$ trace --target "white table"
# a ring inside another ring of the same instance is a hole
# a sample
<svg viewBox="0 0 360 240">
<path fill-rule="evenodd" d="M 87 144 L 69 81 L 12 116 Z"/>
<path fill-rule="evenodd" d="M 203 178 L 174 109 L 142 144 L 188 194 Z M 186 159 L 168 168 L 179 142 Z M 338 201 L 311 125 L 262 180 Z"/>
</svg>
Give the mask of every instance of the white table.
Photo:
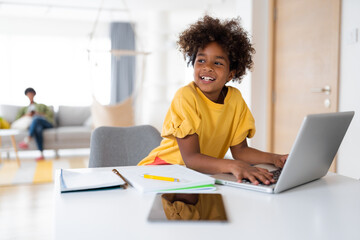
<svg viewBox="0 0 360 240">
<path fill-rule="evenodd" d="M 7 136 L 9 136 L 11 140 L 12 144 L 12 149 L 14 150 L 18 166 L 20 167 L 20 161 L 18 155 L 17 147 L 15 137 L 16 134 L 17 136 L 20 132 L 19 130 L 13 129 L 3 129 L 5 130 L 0 130 L 0 150 L 8 150 L 8 148 L 4 148 L 2 145 L 2 137 Z M 1 155 L 0 153 L 0 164 L 1 162 Z"/>
<path fill-rule="evenodd" d="M 190 239 L 214 239 L 218 240 L 241 239 L 341 239 L 360 239 L 360 181 L 331 173 L 321 179 L 279 194 L 269 194 L 233 188 L 225 186 L 219 186 L 217 192 L 222 193 L 229 221 L 228 223 L 181 222 L 149 223 L 147 217 L 153 202 L 154 194 L 141 194 L 131 187 L 126 190 L 119 189 L 79 192 L 60 194 L 59 187 L 59 170 L 56 176 L 54 195 L 55 207 L 55 239 L 144 239 L 148 240 L 173 239 L 185 240 Z M 98 171 L 107 170 L 102 168 Z"/>
</svg>

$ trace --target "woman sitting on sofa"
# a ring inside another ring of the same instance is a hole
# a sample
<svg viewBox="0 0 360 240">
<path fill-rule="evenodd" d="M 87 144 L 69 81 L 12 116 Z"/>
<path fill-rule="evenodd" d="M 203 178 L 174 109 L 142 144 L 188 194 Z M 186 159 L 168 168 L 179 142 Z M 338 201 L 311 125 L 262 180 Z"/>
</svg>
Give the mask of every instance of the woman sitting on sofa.
<svg viewBox="0 0 360 240">
<path fill-rule="evenodd" d="M 27 88 L 25 91 L 25 95 L 29 98 L 30 102 L 29 106 L 24 107 L 20 109 L 16 118 L 17 119 L 25 116 L 33 118 L 32 119 L 29 129 L 29 134 L 24 140 L 19 143 L 19 147 L 23 149 L 28 149 L 30 140 L 33 138 L 35 138 L 36 143 L 39 150 L 40 150 L 41 155 L 35 160 L 39 161 L 44 160 L 43 149 L 43 130 L 49 128 L 53 128 L 54 121 L 53 116 L 53 111 L 47 106 L 43 104 L 39 104 L 34 101 L 34 98 L 36 94 L 35 90 L 32 88 Z"/>
</svg>

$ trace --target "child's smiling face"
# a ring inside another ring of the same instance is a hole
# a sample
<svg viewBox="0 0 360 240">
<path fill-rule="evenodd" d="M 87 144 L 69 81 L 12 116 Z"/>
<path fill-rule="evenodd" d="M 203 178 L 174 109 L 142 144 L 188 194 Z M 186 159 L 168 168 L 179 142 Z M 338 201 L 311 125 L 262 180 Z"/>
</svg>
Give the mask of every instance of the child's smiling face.
<svg viewBox="0 0 360 240">
<path fill-rule="evenodd" d="M 230 62 L 228 56 L 221 46 L 216 42 L 211 42 L 203 48 L 199 49 L 195 59 L 194 70 L 194 81 L 197 86 L 204 94 L 208 98 L 212 101 L 216 103 L 219 98 L 219 96 L 225 84 L 233 78 L 235 71 L 230 71 Z"/>
</svg>

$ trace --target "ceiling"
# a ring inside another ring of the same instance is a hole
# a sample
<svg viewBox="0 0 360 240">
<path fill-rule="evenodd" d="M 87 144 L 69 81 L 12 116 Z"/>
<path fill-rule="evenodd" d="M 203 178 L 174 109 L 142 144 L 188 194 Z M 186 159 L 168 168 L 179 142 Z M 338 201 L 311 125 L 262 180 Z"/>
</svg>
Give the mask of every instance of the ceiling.
<svg viewBox="0 0 360 240">
<path fill-rule="evenodd" d="M 208 9 L 220 7 L 231 4 L 235 0 L 149 0 L 6 0 L 4 1 L 0 0 L 0 17 L 16 17 L 59 18 L 92 20 L 100 13 L 101 16 L 100 21 L 107 21 L 109 18 L 119 20 L 128 19 L 130 14 L 153 11 L 176 11 L 187 10 Z"/>
</svg>

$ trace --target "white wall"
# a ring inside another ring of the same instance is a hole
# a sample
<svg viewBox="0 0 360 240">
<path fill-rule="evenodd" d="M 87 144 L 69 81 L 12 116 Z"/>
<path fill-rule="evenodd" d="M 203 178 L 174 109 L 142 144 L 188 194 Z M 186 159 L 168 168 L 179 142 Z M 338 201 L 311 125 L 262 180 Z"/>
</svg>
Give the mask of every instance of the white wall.
<svg viewBox="0 0 360 240">
<path fill-rule="evenodd" d="M 340 71 L 339 111 L 355 111 L 355 115 L 341 146 L 338 155 L 338 173 L 355 178 L 360 179 L 360 157 L 358 149 L 360 145 L 360 72 L 360 13 L 360 1 L 356 0 L 342 0 L 341 38 Z"/>
<path fill-rule="evenodd" d="M 267 116 L 268 108 L 267 110 L 268 102 L 267 104 L 268 95 L 267 97 L 268 79 L 268 56 L 269 45 L 268 13 L 269 4 L 267 0 L 252 0 L 253 7 L 252 22 L 253 42 L 256 53 L 254 56 L 254 69 L 252 73 L 251 90 L 251 94 L 252 112 L 254 116 L 256 125 L 256 133 L 252 140 L 252 146 L 263 151 L 267 151 L 267 123 L 269 120 L 269 116 Z"/>
</svg>

